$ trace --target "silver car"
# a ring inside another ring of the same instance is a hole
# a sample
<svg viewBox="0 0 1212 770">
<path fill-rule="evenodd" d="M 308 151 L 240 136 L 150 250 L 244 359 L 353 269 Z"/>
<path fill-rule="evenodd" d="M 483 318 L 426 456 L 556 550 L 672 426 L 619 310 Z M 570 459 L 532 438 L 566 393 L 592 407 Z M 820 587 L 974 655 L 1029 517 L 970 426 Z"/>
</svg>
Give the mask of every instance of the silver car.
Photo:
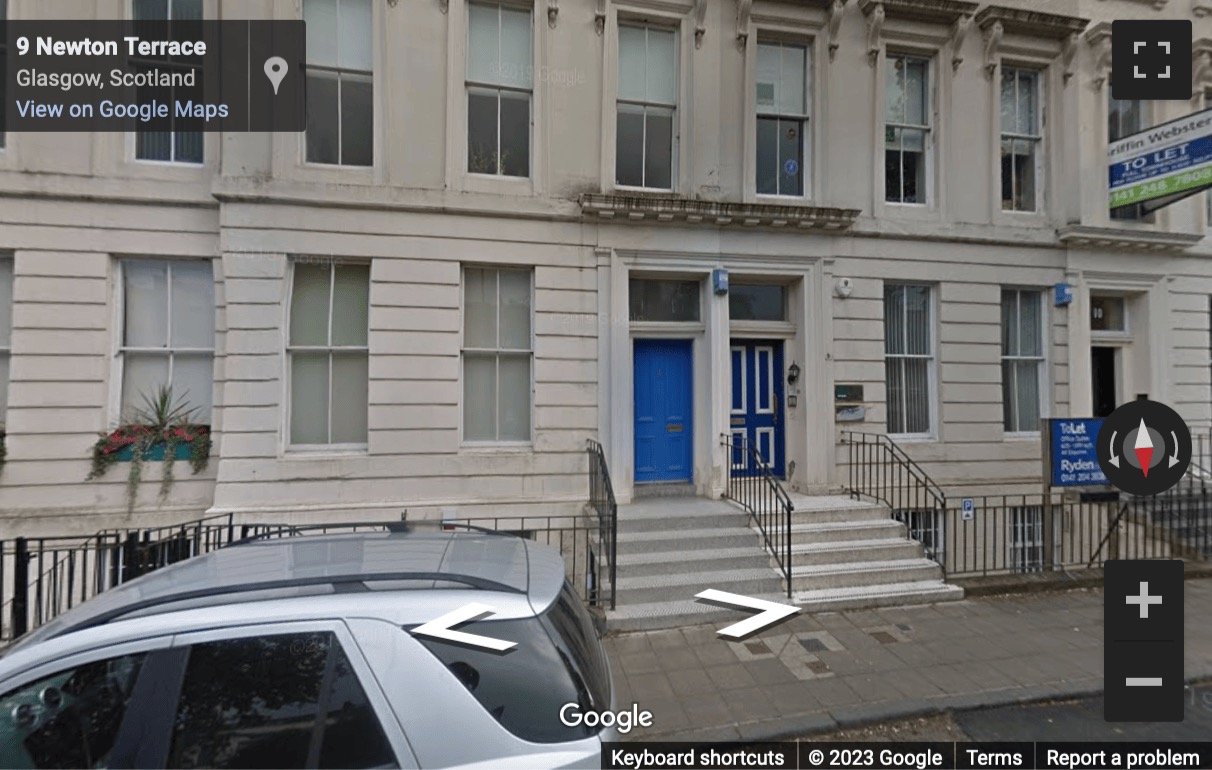
<svg viewBox="0 0 1212 770">
<path fill-rule="evenodd" d="M 616 736 L 559 715 L 613 710 L 610 668 L 590 615 L 565 578 L 564 562 L 556 551 L 520 537 L 462 531 L 405 531 L 251 540 L 169 566 L 101 594 L 25 636 L 0 658 L 0 767 L 279 768 L 599 767 L 602 741 Z M 517 644 L 505 653 L 411 633 L 416 627 L 473 603 L 491 608 L 491 615 L 456 630 Z"/>
</svg>

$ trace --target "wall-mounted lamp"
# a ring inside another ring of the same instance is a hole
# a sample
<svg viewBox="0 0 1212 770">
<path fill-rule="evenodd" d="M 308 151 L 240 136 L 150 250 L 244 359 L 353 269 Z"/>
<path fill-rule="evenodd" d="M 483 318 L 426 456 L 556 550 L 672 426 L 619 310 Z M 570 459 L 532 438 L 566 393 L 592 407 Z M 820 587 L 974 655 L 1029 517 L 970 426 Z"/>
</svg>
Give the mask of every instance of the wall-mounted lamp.
<svg viewBox="0 0 1212 770">
<path fill-rule="evenodd" d="M 795 384 L 798 380 L 801 370 L 799 366 L 795 363 L 792 363 L 788 369 L 787 376 L 787 380 L 789 384 Z"/>
</svg>

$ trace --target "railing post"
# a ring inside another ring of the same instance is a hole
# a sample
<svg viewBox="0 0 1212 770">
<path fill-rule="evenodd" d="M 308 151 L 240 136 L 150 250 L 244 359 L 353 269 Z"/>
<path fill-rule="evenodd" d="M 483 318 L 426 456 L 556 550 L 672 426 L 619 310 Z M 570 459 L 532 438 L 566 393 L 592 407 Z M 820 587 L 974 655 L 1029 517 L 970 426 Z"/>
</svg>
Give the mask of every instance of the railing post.
<svg viewBox="0 0 1212 770">
<path fill-rule="evenodd" d="M 16 638 L 26 633 L 28 629 L 28 609 L 29 567 L 30 557 L 27 538 L 18 537 L 15 542 L 14 579 L 14 596 L 12 606 L 12 622 L 13 637 Z"/>
</svg>

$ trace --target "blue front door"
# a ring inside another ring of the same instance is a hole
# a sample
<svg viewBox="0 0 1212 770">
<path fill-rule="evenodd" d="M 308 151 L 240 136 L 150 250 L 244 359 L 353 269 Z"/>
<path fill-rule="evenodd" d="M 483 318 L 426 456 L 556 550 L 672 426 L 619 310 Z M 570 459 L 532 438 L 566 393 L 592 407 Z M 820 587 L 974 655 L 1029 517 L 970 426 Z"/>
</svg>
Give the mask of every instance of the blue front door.
<svg viewBox="0 0 1212 770">
<path fill-rule="evenodd" d="M 730 418 L 730 430 L 735 448 L 745 443 L 757 450 L 774 475 L 781 478 L 785 473 L 784 423 L 783 409 L 784 399 L 784 383 L 782 341 L 734 340 L 731 347 L 731 366 L 732 384 Z M 739 476 L 752 475 L 756 470 L 751 454 L 734 448 L 732 460 L 732 473 Z"/>
<path fill-rule="evenodd" d="M 692 478 L 692 406 L 693 362 L 691 340 L 636 340 L 634 344 L 635 482 L 690 482 Z"/>
</svg>

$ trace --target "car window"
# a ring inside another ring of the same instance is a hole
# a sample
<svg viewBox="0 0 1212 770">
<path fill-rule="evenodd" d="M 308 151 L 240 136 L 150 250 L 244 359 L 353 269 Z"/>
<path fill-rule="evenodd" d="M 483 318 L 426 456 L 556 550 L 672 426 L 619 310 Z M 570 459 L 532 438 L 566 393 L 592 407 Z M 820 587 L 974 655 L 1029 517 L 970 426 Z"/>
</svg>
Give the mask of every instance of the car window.
<svg viewBox="0 0 1212 770">
<path fill-rule="evenodd" d="M 601 727 L 567 726 L 559 719 L 560 708 L 569 703 L 577 703 L 581 711 L 609 709 L 610 687 L 600 644 L 587 617 L 582 624 L 580 602 L 566 585 L 558 600 L 540 617 L 511 620 L 483 620 L 475 623 L 476 634 L 518 643 L 516 647 L 503 654 L 425 637 L 415 637 L 450 670 L 492 717 L 517 737 L 537 743 L 557 743 L 592 737 Z"/>
<path fill-rule="evenodd" d="M 0 696 L 0 768 L 101 768 L 106 767 L 146 654 L 141 653 L 90 662 L 57 673 Z"/>
<path fill-rule="evenodd" d="M 396 760 L 376 714 L 341 645 L 331 631 L 259 636 L 196 644 L 191 647 L 173 731 L 168 765 L 179 768 L 347 768 L 396 767 Z"/>
</svg>

